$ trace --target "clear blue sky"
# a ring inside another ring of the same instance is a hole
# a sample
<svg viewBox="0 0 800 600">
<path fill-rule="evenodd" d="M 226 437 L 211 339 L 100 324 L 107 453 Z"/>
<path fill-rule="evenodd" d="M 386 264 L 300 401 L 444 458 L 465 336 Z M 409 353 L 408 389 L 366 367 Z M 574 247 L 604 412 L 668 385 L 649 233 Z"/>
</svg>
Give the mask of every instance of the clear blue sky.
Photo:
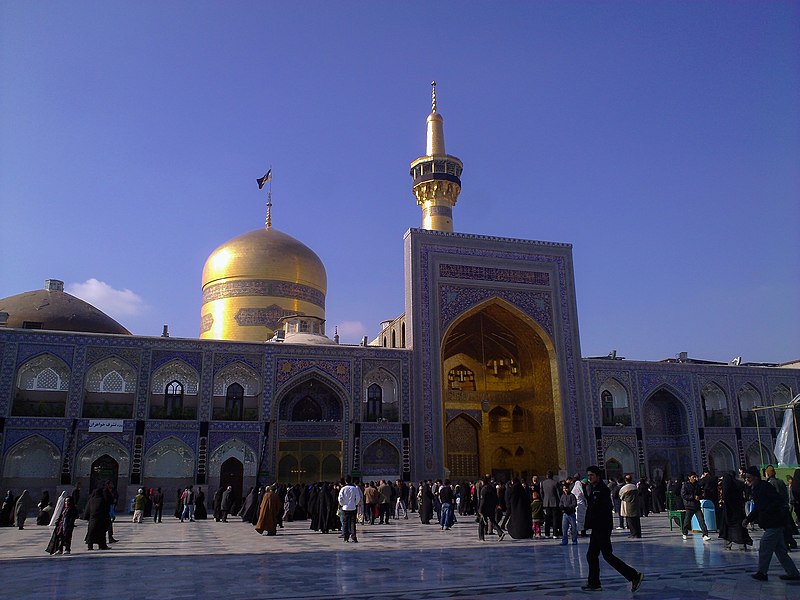
<svg viewBox="0 0 800 600">
<path fill-rule="evenodd" d="M 448 152 L 464 160 L 463 190 L 453 215 L 457 232 L 573 243 L 582 355 L 604 355 L 614 348 L 630 359 L 662 359 L 687 350 L 692 357 L 720 360 L 781 361 L 800 358 L 800 8 L 799 2 L 69 2 L 6 2 L 0 8 L 0 297 L 40 288 L 47 277 L 62 279 L 138 334 L 159 335 L 165 322 L 174 336 L 198 336 L 201 270 L 207 255 L 227 239 L 264 225 L 265 199 L 254 181 L 273 165 L 274 226 L 302 240 L 322 258 L 328 272 L 327 320 L 330 335 L 337 324 L 346 343 L 377 335 L 379 322 L 403 312 L 403 233 L 422 221 L 410 188 L 409 162 L 424 152 L 424 125 L 430 106 L 430 80 L 437 79 Z"/>
</svg>

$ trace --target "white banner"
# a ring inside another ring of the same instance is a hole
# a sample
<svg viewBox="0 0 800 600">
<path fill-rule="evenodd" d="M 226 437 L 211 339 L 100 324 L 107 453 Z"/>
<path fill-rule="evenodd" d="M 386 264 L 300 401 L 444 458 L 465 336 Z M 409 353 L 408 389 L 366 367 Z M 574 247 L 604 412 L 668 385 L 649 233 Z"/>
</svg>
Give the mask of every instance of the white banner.
<svg viewBox="0 0 800 600">
<path fill-rule="evenodd" d="M 787 408 L 784 413 L 783 423 L 776 439 L 776 443 L 774 453 L 779 466 L 790 465 L 797 465 L 797 458 L 795 446 L 795 437 L 793 413 L 794 406 L 800 401 L 800 394 L 794 398 L 790 404 L 790 408 Z"/>
<path fill-rule="evenodd" d="M 89 432 L 93 433 L 108 432 L 122 432 L 123 428 L 124 420 L 120 419 L 89 419 Z"/>
</svg>

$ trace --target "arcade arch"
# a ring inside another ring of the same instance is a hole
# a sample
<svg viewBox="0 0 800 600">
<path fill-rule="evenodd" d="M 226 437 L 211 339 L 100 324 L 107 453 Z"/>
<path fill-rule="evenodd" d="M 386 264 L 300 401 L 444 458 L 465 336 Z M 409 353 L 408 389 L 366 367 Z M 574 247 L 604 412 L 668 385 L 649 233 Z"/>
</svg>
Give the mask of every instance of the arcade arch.
<svg viewBox="0 0 800 600">
<path fill-rule="evenodd" d="M 564 456 L 558 371 L 555 353 L 551 340 L 537 323 L 516 308 L 496 297 L 468 311 L 446 330 L 442 343 L 443 414 L 481 414 L 488 427 L 480 427 L 463 416 L 444 423 L 446 467 L 453 478 L 476 478 L 487 472 L 501 477 L 526 476 L 558 468 Z"/>
<path fill-rule="evenodd" d="M 691 438 L 688 413 L 684 405 L 672 391 L 666 387 L 661 387 L 646 398 L 642 406 L 643 425 L 645 440 L 645 445 L 648 449 L 647 464 L 647 472 L 652 478 L 654 473 L 659 472 L 665 478 L 671 478 L 697 470 L 691 448 Z"/>
<path fill-rule="evenodd" d="M 65 413 L 70 379 L 70 369 L 61 359 L 49 353 L 44 353 L 29 360 L 18 367 L 14 397 L 11 409 L 11 416 L 63 417 Z"/>
</svg>

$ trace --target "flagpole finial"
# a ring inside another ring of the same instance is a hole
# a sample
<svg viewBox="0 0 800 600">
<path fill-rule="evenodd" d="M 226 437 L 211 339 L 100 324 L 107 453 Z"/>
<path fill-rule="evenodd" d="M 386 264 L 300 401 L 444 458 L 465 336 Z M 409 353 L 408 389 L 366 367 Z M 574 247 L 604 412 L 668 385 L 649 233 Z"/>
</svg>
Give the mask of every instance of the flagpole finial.
<svg viewBox="0 0 800 600">
<path fill-rule="evenodd" d="M 268 231 L 271 228 L 272 224 L 271 211 L 272 207 L 271 196 L 271 182 L 270 184 L 270 189 L 268 193 L 267 211 L 265 224 Z"/>
<path fill-rule="evenodd" d="M 432 113 L 436 113 L 437 111 L 436 87 L 436 82 L 435 80 L 431 82 L 432 90 Z"/>
</svg>

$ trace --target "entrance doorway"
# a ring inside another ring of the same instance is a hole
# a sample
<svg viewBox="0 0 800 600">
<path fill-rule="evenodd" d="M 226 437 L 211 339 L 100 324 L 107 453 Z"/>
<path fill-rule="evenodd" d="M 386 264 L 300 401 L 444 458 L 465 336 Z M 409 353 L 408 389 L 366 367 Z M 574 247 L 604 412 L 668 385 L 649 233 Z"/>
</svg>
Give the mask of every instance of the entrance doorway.
<svg viewBox="0 0 800 600">
<path fill-rule="evenodd" d="M 90 491 L 102 486 L 105 482 L 110 480 L 113 483 L 115 490 L 118 486 L 119 463 L 106 453 L 92 463 L 90 477 Z"/>
<path fill-rule="evenodd" d="M 452 479 L 473 478 L 489 473 L 508 480 L 559 469 L 564 453 L 557 365 L 552 341 L 536 323 L 513 306 L 499 299 L 494 299 L 463 316 L 447 330 L 442 343 L 442 367 L 445 465 Z"/>
<path fill-rule="evenodd" d="M 239 505 L 242 499 L 244 472 L 244 466 L 237 458 L 232 457 L 224 461 L 220 469 L 220 488 L 225 489 L 231 485 L 235 505 Z"/>
</svg>

